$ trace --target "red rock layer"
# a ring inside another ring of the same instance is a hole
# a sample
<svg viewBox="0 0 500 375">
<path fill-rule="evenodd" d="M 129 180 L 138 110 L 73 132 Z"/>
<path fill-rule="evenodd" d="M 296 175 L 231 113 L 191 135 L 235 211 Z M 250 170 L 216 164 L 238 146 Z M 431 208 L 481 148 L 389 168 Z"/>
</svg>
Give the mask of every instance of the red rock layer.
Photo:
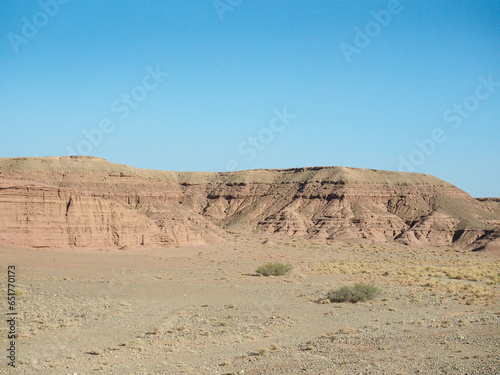
<svg viewBox="0 0 500 375">
<path fill-rule="evenodd" d="M 280 236 L 301 236 L 316 240 L 342 240 L 362 238 L 377 242 L 398 241 L 409 244 L 446 245 L 454 244 L 464 246 L 477 243 L 484 247 L 488 239 L 497 240 L 491 233 L 499 230 L 500 214 L 491 203 L 476 200 L 454 186 L 432 176 L 337 167 L 245 171 L 229 173 L 184 173 L 143 170 L 115 164 L 96 158 L 70 157 L 64 158 L 34 158 L 0 159 L 0 243 L 36 247 L 60 247 L 65 246 L 88 247 L 169 246 L 222 240 L 225 230 L 262 232 Z"/>
</svg>

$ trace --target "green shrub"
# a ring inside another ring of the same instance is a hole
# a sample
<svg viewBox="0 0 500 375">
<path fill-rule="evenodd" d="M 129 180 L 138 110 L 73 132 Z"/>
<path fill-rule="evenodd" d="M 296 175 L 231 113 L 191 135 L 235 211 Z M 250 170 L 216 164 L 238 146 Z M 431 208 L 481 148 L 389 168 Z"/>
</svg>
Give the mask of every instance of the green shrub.
<svg viewBox="0 0 500 375">
<path fill-rule="evenodd" d="M 362 302 L 369 300 L 373 298 L 379 293 L 379 289 L 373 285 L 369 284 L 355 284 L 354 287 L 344 286 L 340 288 L 335 290 L 331 290 L 328 294 L 327 298 L 332 302 L 349 302 L 353 303 Z"/>
<path fill-rule="evenodd" d="M 284 264 L 277 262 L 271 262 L 266 264 L 259 267 L 256 271 L 258 273 L 263 275 L 264 276 L 281 276 L 285 274 L 293 268 L 290 264 Z"/>
</svg>

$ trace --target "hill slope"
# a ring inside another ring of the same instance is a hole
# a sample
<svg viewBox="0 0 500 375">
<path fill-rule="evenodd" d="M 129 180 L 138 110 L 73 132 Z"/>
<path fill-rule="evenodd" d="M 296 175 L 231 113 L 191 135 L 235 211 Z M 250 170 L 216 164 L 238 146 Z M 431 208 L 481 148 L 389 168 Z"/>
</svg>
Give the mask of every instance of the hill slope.
<svg viewBox="0 0 500 375">
<path fill-rule="evenodd" d="M 450 245 L 484 247 L 499 237 L 500 215 L 497 205 L 488 200 L 478 201 L 449 183 L 429 175 L 334 167 L 301 168 L 282 170 L 255 170 L 226 173 L 172 172 L 140 169 L 112 163 L 100 158 L 88 157 L 48 157 L 44 158 L 0 158 L 0 243 L 37 247 L 68 246 L 94 247 L 123 246 L 167 246 L 223 240 L 225 230 L 259 232 L 285 236 L 301 236 L 316 240 L 342 240 L 363 238 L 377 242 L 398 241 L 409 244 Z"/>
</svg>

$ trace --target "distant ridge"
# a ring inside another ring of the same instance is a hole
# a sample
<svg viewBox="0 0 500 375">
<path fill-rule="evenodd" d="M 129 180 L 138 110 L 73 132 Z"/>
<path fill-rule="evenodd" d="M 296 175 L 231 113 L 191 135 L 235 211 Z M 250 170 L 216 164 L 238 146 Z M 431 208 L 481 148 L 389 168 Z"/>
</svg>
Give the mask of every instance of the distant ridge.
<svg viewBox="0 0 500 375">
<path fill-rule="evenodd" d="M 113 163 L 97 157 L 76 156 L 72 157 L 0 158 L 0 243 L 36 247 L 67 247 L 171 246 L 224 240 L 226 230 L 258 232 L 278 236 L 295 236 L 320 241 L 339 241 L 362 239 L 383 243 L 395 241 L 407 244 L 468 247 L 472 248 L 496 249 L 500 230 L 500 199 L 474 199 L 458 188 L 434 176 L 422 174 L 339 167 L 310 167 L 274 170 L 269 169 L 232 172 L 178 172 L 141 169 Z"/>
</svg>

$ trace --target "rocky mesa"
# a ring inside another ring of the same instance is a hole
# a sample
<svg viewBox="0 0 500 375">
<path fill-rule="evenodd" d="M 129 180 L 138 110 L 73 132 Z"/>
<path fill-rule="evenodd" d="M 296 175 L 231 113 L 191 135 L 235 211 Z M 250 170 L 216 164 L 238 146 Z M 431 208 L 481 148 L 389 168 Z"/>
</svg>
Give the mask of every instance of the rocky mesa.
<svg viewBox="0 0 500 375">
<path fill-rule="evenodd" d="M 226 232 L 264 233 L 274 236 L 296 236 L 318 241 L 337 241 L 364 239 L 380 243 L 395 241 L 407 244 L 420 245 L 469 247 L 474 250 L 497 250 L 500 246 L 500 205 L 498 199 L 475 199 L 453 185 L 430 175 L 337 167 L 317 167 L 280 170 L 255 170 L 222 173 L 176 172 L 140 169 L 112 163 L 100 158 L 80 157 L 0 158 L 0 244 L 34 247 L 89 247 L 168 246 L 223 241 Z"/>
</svg>

